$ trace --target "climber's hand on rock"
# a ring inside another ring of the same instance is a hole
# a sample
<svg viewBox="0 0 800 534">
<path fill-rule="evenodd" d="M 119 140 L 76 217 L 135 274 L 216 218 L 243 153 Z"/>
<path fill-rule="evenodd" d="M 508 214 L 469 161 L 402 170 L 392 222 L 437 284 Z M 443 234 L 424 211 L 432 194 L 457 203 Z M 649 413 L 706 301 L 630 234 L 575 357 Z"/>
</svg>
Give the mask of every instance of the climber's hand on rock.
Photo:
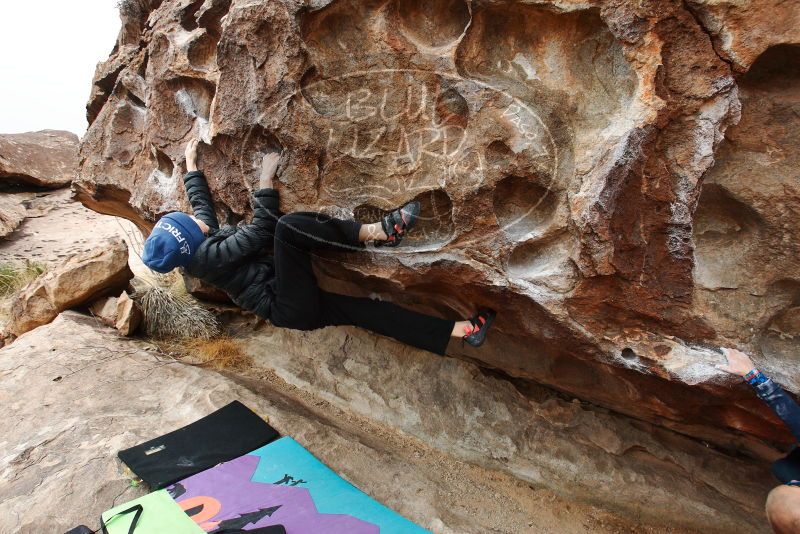
<svg viewBox="0 0 800 534">
<path fill-rule="evenodd" d="M 281 153 L 273 152 L 264 155 L 262 159 L 261 170 L 259 181 L 259 188 L 273 188 L 273 179 L 277 171 Z"/>
<path fill-rule="evenodd" d="M 187 172 L 196 171 L 197 169 L 197 149 L 199 142 L 199 138 L 194 138 L 188 142 L 185 150 L 185 154 L 186 162 Z"/>
<path fill-rule="evenodd" d="M 719 369 L 735 375 L 745 376 L 755 367 L 749 356 L 743 352 L 736 349 L 726 348 L 722 348 L 723 353 L 728 363 L 715 366 Z"/>
</svg>

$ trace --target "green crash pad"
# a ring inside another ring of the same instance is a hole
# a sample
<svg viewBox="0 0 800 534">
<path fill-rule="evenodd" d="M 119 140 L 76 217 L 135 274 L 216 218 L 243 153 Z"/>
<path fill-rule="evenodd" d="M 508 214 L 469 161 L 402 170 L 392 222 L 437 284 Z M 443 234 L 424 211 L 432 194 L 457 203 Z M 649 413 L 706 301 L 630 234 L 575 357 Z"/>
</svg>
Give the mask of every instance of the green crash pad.
<svg viewBox="0 0 800 534">
<path fill-rule="evenodd" d="M 134 531 L 135 534 L 205 534 L 203 530 L 192 520 L 172 498 L 166 490 L 162 489 L 118 506 L 107 511 L 102 514 L 102 519 L 105 526 L 104 532 L 108 534 L 128 534 L 132 522 L 135 516 L 134 512 L 118 515 L 119 513 L 129 509 L 137 504 L 142 506 L 142 512 Z"/>
</svg>

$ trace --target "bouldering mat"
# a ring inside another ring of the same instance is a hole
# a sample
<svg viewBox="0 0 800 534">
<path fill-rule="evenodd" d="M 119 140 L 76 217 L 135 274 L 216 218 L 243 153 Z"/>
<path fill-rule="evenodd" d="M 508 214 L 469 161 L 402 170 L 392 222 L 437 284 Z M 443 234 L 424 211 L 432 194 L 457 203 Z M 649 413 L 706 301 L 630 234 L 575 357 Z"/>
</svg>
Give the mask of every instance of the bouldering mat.
<svg viewBox="0 0 800 534">
<path fill-rule="evenodd" d="M 330 534 L 408 534 L 428 532 L 373 499 L 339 476 L 291 438 L 283 437 L 246 455 L 197 474 L 174 484 L 167 489 L 183 510 L 206 532 L 214 533 L 236 528 L 252 531 L 256 528 L 279 524 L 285 527 L 287 534 L 305 534 L 315 532 Z"/>
<path fill-rule="evenodd" d="M 195 523 L 171 497 L 166 490 L 162 489 L 110 509 L 102 514 L 102 529 L 104 534 L 150 534 L 203 534 L 203 530 Z M 135 527 L 131 532 L 131 526 L 135 521 Z"/>
<path fill-rule="evenodd" d="M 218 464 L 238 457 L 271 442 L 279 437 L 279 433 L 262 419 L 237 400 L 185 427 L 117 453 L 119 458 L 140 478 L 153 489 L 161 489 L 175 482 Z"/>
</svg>

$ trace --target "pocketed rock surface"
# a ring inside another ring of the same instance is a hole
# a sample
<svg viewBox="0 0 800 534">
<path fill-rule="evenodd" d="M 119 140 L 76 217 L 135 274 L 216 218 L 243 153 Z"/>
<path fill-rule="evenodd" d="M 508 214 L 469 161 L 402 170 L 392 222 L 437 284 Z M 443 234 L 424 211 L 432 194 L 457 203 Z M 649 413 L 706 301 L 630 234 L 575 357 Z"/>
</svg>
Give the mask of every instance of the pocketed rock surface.
<svg viewBox="0 0 800 534">
<path fill-rule="evenodd" d="M 165 358 L 146 342 L 122 337 L 89 316 L 64 311 L 54 322 L 29 332 L 0 351 L 0 401 L 6 412 L 0 423 L 0 534 L 36 534 L 65 531 L 81 523 L 96 528 L 100 512 L 142 495 L 146 488 L 132 486 L 115 452 L 188 424 L 235 399 L 249 406 L 282 433 L 290 435 L 352 483 L 395 510 L 438 534 L 501 532 L 506 533 L 558 533 L 609 532 L 680 533 L 697 531 L 627 519 L 599 508 L 571 502 L 536 484 L 523 482 L 498 469 L 462 462 L 415 438 L 355 412 L 339 409 L 336 404 L 291 384 L 276 375 L 240 384 L 232 378 Z M 723 532 L 734 518 L 741 518 L 737 532 L 760 532 L 743 513 L 751 508 L 746 499 L 740 512 L 731 507 L 732 518 L 702 532 Z M 619 470 L 620 479 L 643 479 L 649 473 Z M 547 447 L 556 452 L 564 444 L 554 437 Z M 471 367 L 454 361 L 446 365 L 463 369 Z M 744 490 L 732 489 L 738 500 Z M 706 476 L 701 466 L 695 476 Z"/>
<path fill-rule="evenodd" d="M 796 2 L 615 0 L 519 2 L 449 0 L 330 1 L 143 0 L 123 3 L 122 28 L 112 55 L 96 71 L 87 111 L 90 127 L 81 144 L 77 197 L 94 210 L 126 217 L 146 231 L 163 212 L 188 207 L 181 186 L 184 146 L 192 136 L 201 135 L 200 166 L 206 170 L 222 221 L 235 222 L 250 215 L 248 187 L 256 180 L 263 153 L 283 150 L 278 182 L 283 210 L 323 210 L 366 220 L 416 197 L 423 204 L 422 221 L 401 249 L 319 259 L 335 290 L 378 294 L 420 310 L 459 319 L 486 305 L 501 310 L 488 344 L 478 351 L 451 347 L 451 355 L 722 446 L 758 455 L 765 445 L 786 447 L 792 438 L 749 390 L 735 387 L 714 367 L 723 357 L 706 346 L 733 345 L 754 353 L 760 366 L 792 391 L 799 393 L 800 197 L 797 180 L 800 37 Z"/>
</svg>

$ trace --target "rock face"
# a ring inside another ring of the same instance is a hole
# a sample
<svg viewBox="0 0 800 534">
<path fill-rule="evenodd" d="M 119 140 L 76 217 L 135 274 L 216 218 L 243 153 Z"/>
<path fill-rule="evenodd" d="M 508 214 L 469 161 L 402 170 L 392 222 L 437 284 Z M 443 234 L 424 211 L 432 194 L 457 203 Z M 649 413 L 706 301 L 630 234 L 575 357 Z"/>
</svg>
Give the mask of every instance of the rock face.
<svg viewBox="0 0 800 534">
<path fill-rule="evenodd" d="M 19 199 L 26 209 L 25 218 L 17 229 L 0 241 L 0 262 L 17 263 L 31 261 L 51 266 L 61 265 L 71 256 L 92 250 L 100 243 L 109 239 L 120 238 L 125 239 L 132 251 L 141 250 L 141 236 L 133 224 L 126 220 L 95 213 L 72 199 L 69 187 L 56 190 L 27 193 L 0 193 L 0 202 L 4 199 Z M 142 265 L 137 254 L 131 254 L 129 259 L 132 269 L 137 270 Z"/>
<path fill-rule="evenodd" d="M 33 195 L 29 193 L 0 193 L 0 239 L 13 233 L 26 217 L 26 210 L 25 202 L 31 199 Z"/>
<path fill-rule="evenodd" d="M 279 179 L 283 210 L 322 210 L 373 221 L 382 211 L 416 197 L 424 205 L 421 224 L 399 250 L 319 257 L 318 266 L 330 290 L 376 293 L 417 309 L 458 319 L 487 304 L 501 311 L 490 341 L 480 350 L 451 349 L 449 353 L 518 379 L 542 383 L 596 403 L 724 446 L 763 451 L 758 442 L 789 443 L 790 437 L 747 388 L 732 388 L 714 367 L 723 358 L 705 345 L 734 345 L 754 352 L 760 365 L 790 390 L 800 392 L 797 371 L 800 277 L 797 111 L 798 23 L 794 2 L 642 2 L 630 0 L 537 3 L 452 0 L 326 1 L 141 0 L 122 3 L 123 26 L 111 57 L 98 67 L 87 112 L 91 125 L 82 142 L 76 196 L 92 209 L 129 218 L 146 231 L 163 212 L 187 208 L 181 184 L 183 146 L 193 135 L 201 135 L 200 164 L 206 170 L 222 221 L 235 222 L 249 215 L 247 187 L 265 150 L 284 150 Z"/>
<path fill-rule="evenodd" d="M 14 134 L 0 134 L 0 186 L 15 184 L 24 184 L 49 188 L 58 188 L 69 184 L 75 176 L 77 168 L 78 146 L 79 141 L 78 136 L 70 132 L 53 130 L 41 130 L 43 131 Z"/>
<path fill-rule="evenodd" d="M 0 420 L 0 482 L 0 532 L 19 534 L 61 533 L 81 523 L 96 528 L 100 512 L 144 494 L 147 489 L 133 486 L 116 457 L 116 452 L 185 425 L 234 400 L 242 401 L 282 433 L 290 435 L 360 489 L 437 534 L 500 532 L 514 534 L 525 532 L 568 534 L 645 531 L 654 534 L 683 534 L 692 530 L 628 520 L 594 507 L 572 503 L 541 487 L 517 482 L 501 471 L 471 465 L 445 455 L 423 443 L 296 388 L 273 375 L 271 380 L 260 380 L 256 392 L 218 373 L 165 358 L 143 341 L 121 338 L 91 318 L 67 311 L 51 323 L 26 334 L 0 351 L 0 402 L 7 412 Z M 745 493 L 759 486 L 748 479 L 732 493 L 746 500 L 731 510 L 744 519 L 737 532 L 754 532 L 750 524 L 759 513 L 747 518 L 753 499 Z M 461 362 L 450 362 L 456 376 L 470 366 Z M 624 475 L 641 479 L 647 474 L 625 471 Z M 581 418 L 577 407 L 564 420 Z M 720 523 L 720 529 L 707 529 L 703 532 L 722 532 L 727 523 Z M 714 509 L 731 503 L 722 497 Z M 547 446 L 557 452 L 557 441 Z M 701 467 L 697 476 L 707 475 Z"/>
<path fill-rule="evenodd" d="M 4 328 L 5 333 L 14 336 L 18 336 L 38 326 L 49 323 L 61 312 L 75 306 L 90 302 L 105 294 L 124 289 L 133 275 L 128 266 L 128 248 L 124 241 L 118 239 L 109 242 L 89 252 L 77 255 L 42 275 L 19 291 L 11 307 L 11 318 Z"/>
<path fill-rule="evenodd" d="M 541 387 L 513 383 L 468 363 L 409 348 L 389 339 L 374 340 L 360 335 L 358 329 L 352 327 L 303 332 L 268 327 L 255 332 L 245 340 L 255 368 L 244 373 L 260 380 L 273 375 L 340 408 L 416 436 L 435 449 L 479 466 L 504 472 L 534 487 L 545 487 L 567 498 L 598 504 L 643 522 L 634 532 L 645 532 L 645 522 L 695 529 L 699 532 L 762 532 L 765 524 L 761 508 L 766 493 L 774 484 L 767 467 L 727 456 L 697 441 L 563 396 Z"/>
</svg>

